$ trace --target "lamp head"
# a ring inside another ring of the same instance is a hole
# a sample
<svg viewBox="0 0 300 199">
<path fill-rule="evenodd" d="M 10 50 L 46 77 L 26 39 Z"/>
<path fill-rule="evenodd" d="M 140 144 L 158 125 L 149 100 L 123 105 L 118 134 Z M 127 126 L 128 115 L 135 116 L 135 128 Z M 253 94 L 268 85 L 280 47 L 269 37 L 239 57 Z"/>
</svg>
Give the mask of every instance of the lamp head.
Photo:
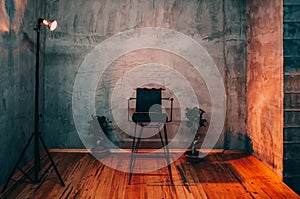
<svg viewBox="0 0 300 199">
<path fill-rule="evenodd" d="M 49 20 L 41 18 L 39 18 L 38 21 L 38 25 L 41 26 L 41 25 L 46 26 L 51 30 L 49 31 L 53 31 L 57 29 L 58 25 L 57 21 L 55 20 Z"/>
</svg>

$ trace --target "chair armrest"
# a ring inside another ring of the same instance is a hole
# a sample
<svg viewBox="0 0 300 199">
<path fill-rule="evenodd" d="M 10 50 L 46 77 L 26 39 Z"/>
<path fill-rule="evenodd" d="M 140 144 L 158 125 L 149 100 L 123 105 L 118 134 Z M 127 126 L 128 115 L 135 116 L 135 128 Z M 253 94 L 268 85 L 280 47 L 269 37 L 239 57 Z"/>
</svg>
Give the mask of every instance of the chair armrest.
<svg viewBox="0 0 300 199">
<path fill-rule="evenodd" d="M 162 98 L 162 100 L 166 100 L 170 101 L 170 109 L 171 107 L 170 114 L 170 118 L 167 118 L 169 119 L 165 122 L 171 122 L 172 120 L 173 108 L 173 104 L 174 98 L 170 97 L 168 98 Z"/>
<path fill-rule="evenodd" d="M 129 99 L 128 97 L 128 121 L 132 122 L 132 120 L 130 116 L 130 107 L 131 109 L 130 104 L 131 99 L 132 100 L 136 100 L 136 98 L 134 98 L 130 97 Z"/>
</svg>

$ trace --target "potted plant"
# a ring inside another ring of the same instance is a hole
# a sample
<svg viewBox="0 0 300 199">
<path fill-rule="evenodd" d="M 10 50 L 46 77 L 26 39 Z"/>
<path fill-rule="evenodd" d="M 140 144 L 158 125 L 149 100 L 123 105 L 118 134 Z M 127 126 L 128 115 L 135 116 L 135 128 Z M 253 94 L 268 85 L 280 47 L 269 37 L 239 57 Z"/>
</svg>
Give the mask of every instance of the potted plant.
<svg viewBox="0 0 300 199">
<path fill-rule="evenodd" d="M 198 133 L 198 129 L 201 127 L 206 127 L 207 121 L 207 120 L 203 118 L 203 114 L 206 112 L 200 108 L 195 107 L 193 108 L 186 108 L 186 110 L 185 115 L 188 120 L 187 123 L 187 127 L 189 127 L 191 131 L 191 133 L 195 134 L 194 140 L 192 141 L 191 150 L 186 151 L 185 154 L 186 157 L 189 162 L 197 162 L 203 158 L 205 156 L 199 152 L 200 151 L 196 149 L 196 146 L 199 141 L 200 137 Z"/>
</svg>

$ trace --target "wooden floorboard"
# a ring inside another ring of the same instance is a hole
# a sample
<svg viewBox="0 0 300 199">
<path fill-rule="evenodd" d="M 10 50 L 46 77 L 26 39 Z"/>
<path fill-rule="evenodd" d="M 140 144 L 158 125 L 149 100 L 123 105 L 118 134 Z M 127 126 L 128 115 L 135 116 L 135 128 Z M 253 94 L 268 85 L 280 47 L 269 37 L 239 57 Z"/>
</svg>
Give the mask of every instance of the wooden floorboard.
<svg viewBox="0 0 300 199">
<path fill-rule="evenodd" d="M 73 153 L 55 151 L 51 153 L 54 160 L 61 175 L 64 180 L 65 186 L 61 186 L 58 178 L 52 167 L 47 172 L 43 184 L 19 183 L 10 182 L 9 186 L 4 193 L 0 195 L 1 198 L 44 199 L 68 198 L 91 199 L 122 199 L 151 198 L 149 199 L 164 198 L 177 199 L 192 198 L 190 199 L 215 198 L 286 198 L 291 199 L 300 197 L 284 184 L 279 176 L 278 176 L 256 158 L 243 152 L 233 152 L 211 153 L 198 163 L 189 163 L 183 156 L 171 164 L 174 184 L 172 185 L 169 178 L 167 168 L 162 169 L 144 174 L 134 174 L 131 185 L 128 185 L 129 173 L 116 170 L 106 166 L 96 159 L 90 153 L 78 152 L 71 152 Z M 129 157 L 129 154 L 124 153 L 116 154 L 103 156 L 102 160 L 107 160 L 113 162 L 121 167 L 127 167 L 129 164 L 129 158 L 124 160 L 124 156 Z M 50 164 L 46 156 L 42 160 L 42 167 L 47 169 Z M 153 159 L 150 164 L 158 164 L 162 160 Z M 149 164 L 149 160 L 141 160 L 140 166 L 144 164 Z M 18 172 L 13 179 L 18 179 L 23 176 Z M 27 164 L 27 169 L 31 166 Z"/>
</svg>

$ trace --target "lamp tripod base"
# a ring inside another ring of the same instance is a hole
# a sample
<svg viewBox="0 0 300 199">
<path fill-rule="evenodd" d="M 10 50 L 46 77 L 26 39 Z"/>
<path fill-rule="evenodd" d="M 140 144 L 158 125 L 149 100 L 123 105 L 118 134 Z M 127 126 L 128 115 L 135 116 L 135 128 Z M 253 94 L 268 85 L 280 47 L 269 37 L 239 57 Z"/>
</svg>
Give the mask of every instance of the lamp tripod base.
<svg viewBox="0 0 300 199">
<path fill-rule="evenodd" d="M 28 141 L 12 171 L 10 174 L 8 179 L 1 192 L 2 194 L 5 191 L 9 183 L 17 169 L 19 169 L 24 176 L 24 177 L 28 179 L 28 181 L 22 181 L 25 182 L 36 184 L 41 183 L 43 178 L 52 165 L 55 171 L 57 176 L 59 179 L 62 186 L 66 186 L 65 185 L 61 176 L 58 171 L 56 166 L 50 154 L 49 150 L 48 150 L 42 137 L 40 132 L 34 132 L 36 133 L 32 133 L 32 134 Z M 19 165 L 22 159 L 30 144 L 34 139 L 34 154 L 35 161 L 34 159 L 33 175 L 32 179 L 29 174 L 21 169 Z M 44 173 L 41 178 L 39 178 L 39 174 L 41 167 L 40 161 L 40 157 L 39 142 L 41 142 L 44 149 L 48 158 L 49 159 L 51 164 L 49 168 Z M 22 180 L 16 180 L 18 181 L 16 182 L 20 181 Z"/>
</svg>

